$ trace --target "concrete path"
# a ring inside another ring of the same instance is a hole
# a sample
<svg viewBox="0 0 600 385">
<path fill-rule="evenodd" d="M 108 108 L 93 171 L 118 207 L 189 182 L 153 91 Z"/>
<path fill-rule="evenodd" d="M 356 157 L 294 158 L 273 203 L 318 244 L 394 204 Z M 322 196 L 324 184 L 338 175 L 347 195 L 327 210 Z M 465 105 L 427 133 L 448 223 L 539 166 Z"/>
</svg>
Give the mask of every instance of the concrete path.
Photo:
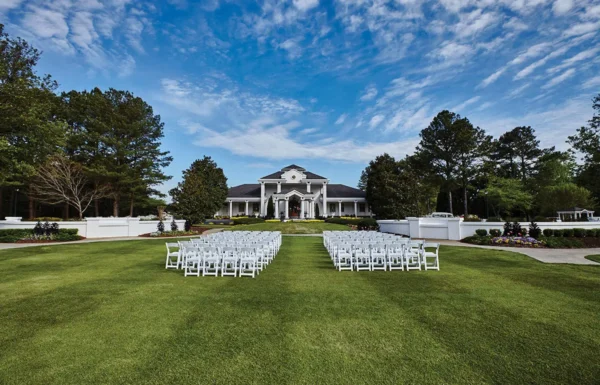
<svg viewBox="0 0 600 385">
<path fill-rule="evenodd" d="M 441 240 L 432 241 L 437 242 L 443 245 L 466 247 L 472 247 L 497 250 L 514 252 L 523 254 L 542 262 L 547 263 L 568 264 L 591 265 L 595 265 L 600 266 L 600 264 L 586 259 L 585 256 L 594 255 L 600 255 L 600 248 L 572 249 L 544 249 L 508 247 L 496 246 L 484 246 L 462 243 L 457 241 Z"/>
</svg>

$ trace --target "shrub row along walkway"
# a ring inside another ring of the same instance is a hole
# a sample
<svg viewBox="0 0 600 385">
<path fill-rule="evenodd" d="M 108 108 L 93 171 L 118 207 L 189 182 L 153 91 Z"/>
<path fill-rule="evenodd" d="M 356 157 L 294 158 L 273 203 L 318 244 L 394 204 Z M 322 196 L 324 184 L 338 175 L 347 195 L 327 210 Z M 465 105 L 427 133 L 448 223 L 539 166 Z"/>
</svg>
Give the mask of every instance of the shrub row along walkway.
<svg viewBox="0 0 600 385">
<path fill-rule="evenodd" d="M 542 262 L 547 263 L 572 264 L 589 265 L 600 265 L 598 263 L 585 259 L 586 256 L 600 254 L 600 248 L 563 249 L 529 248 L 510 247 L 498 246 L 488 246 L 467 244 L 456 241 L 442 240 L 438 240 L 438 242 L 444 245 L 467 247 L 474 247 L 486 249 L 498 250 L 514 252 L 523 254 Z"/>
</svg>

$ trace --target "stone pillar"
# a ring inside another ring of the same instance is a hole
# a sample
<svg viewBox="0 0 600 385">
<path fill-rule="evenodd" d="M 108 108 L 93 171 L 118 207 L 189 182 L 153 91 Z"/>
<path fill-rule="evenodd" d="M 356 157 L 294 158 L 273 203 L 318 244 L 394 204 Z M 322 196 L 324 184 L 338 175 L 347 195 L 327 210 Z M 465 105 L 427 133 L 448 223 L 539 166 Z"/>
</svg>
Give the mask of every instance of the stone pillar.
<svg viewBox="0 0 600 385">
<path fill-rule="evenodd" d="M 327 194 L 327 185 L 325 181 L 323 184 L 323 211 L 322 213 L 323 217 L 327 218 L 328 217 L 328 213 Z"/>
<path fill-rule="evenodd" d="M 338 203 L 338 216 L 340 216 L 341 218 L 342 214 L 342 203 L 340 200 Z"/>
<path fill-rule="evenodd" d="M 265 199 L 265 182 L 261 182 L 260 204 L 260 216 L 265 216 L 266 214 L 265 207 L 264 209 Z"/>
<path fill-rule="evenodd" d="M 354 216 L 357 217 L 358 217 L 357 202 L 358 201 L 354 201 Z"/>
<path fill-rule="evenodd" d="M 248 216 L 249 214 L 248 210 L 249 206 L 249 204 L 247 200 L 245 202 L 245 215 Z"/>
<path fill-rule="evenodd" d="M 233 216 L 232 211 L 232 202 L 230 199 L 229 204 L 229 217 L 231 218 Z"/>
<path fill-rule="evenodd" d="M 289 201 L 286 197 L 285 202 L 285 209 L 284 216 L 285 214 L 285 219 L 289 219 Z"/>
</svg>

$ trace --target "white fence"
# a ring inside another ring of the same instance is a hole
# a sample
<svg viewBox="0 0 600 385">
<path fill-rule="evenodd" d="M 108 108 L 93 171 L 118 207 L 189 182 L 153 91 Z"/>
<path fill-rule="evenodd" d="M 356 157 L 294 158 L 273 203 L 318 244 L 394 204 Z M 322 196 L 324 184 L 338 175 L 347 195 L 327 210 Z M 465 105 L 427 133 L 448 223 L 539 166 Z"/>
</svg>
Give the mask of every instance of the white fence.
<svg viewBox="0 0 600 385">
<path fill-rule="evenodd" d="M 497 229 L 502 231 L 504 223 L 500 222 L 464 222 L 462 218 L 412 218 L 410 217 L 405 220 L 377 220 L 381 232 L 405 235 L 414 238 L 456 240 L 460 240 L 466 237 L 474 235 L 477 229 L 484 229 L 488 230 Z M 600 228 L 600 222 L 596 221 L 594 222 L 537 222 L 538 226 L 542 229 L 569 229 L 573 228 L 594 229 Z M 521 226 L 525 228 L 529 228 L 529 222 L 520 222 Z"/>
<path fill-rule="evenodd" d="M 60 228 L 68 229 L 73 228 L 78 229 L 78 234 L 84 237 L 89 238 L 122 237 L 133 237 L 157 231 L 158 220 L 147 221 L 142 221 L 138 218 L 98 218 L 87 218 L 82 221 L 71 221 L 57 222 Z M 0 222 L 0 229 L 33 229 L 37 222 L 33 221 L 23 221 L 18 217 L 8 217 Z M 179 230 L 184 230 L 185 220 L 175 220 L 178 226 Z M 170 230 L 171 222 L 164 221 L 165 230 Z"/>
</svg>

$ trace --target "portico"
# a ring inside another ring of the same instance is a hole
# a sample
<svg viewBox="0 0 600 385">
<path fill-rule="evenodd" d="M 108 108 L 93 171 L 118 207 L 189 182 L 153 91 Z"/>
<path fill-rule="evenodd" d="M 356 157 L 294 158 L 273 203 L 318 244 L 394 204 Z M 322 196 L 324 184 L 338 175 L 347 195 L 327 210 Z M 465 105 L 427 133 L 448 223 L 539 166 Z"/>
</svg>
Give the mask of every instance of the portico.
<svg viewBox="0 0 600 385">
<path fill-rule="evenodd" d="M 290 165 L 277 172 L 270 174 L 259 179 L 257 184 L 247 184 L 233 187 L 228 191 L 227 206 L 216 214 L 229 217 L 243 215 L 264 217 L 268 213 L 267 207 L 270 197 L 273 202 L 275 217 L 303 219 L 335 216 L 371 216 L 365 197 L 365 193 L 358 189 L 339 184 L 330 184 L 329 179 L 313 173 L 297 165 Z"/>
</svg>

